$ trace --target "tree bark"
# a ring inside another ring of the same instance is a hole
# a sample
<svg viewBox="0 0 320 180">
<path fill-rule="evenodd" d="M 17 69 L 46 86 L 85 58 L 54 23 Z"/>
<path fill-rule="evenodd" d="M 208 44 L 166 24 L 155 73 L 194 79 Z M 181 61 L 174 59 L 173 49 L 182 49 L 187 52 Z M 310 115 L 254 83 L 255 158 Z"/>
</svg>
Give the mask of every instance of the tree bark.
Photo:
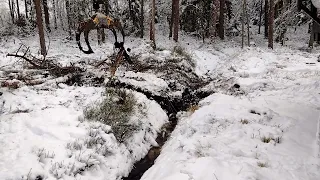
<svg viewBox="0 0 320 180">
<path fill-rule="evenodd" d="M 262 17 L 263 3 L 263 2 L 264 1 L 260 0 L 260 6 L 259 19 L 259 23 L 258 34 L 262 33 L 261 32 L 261 29 Z"/>
<path fill-rule="evenodd" d="M 309 46 L 308 44 L 309 48 L 313 48 L 313 47 L 315 36 L 313 25 L 315 23 L 313 20 L 310 26 L 310 33 Z"/>
<path fill-rule="evenodd" d="M 70 12 L 71 10 L 69 0 L 66 0 L 65 3 L 67 15 L 68 26 L 69 38 L 72 39 L 72 36 L 71 25 L 72 27 L 71 22 L 71 17 Z"/>
<path fill-rule="evenodd" d="M 144 34 L 144 0 L 140 0 L 140 38 L 143 38 Z"/>
<path fill-rule="evenodd" d="M 56 4 L 56 0 L 52 0 L 53 8 L 54 22 L 54 29 L 57 29 L 57 14 L 56 10 L 57 6 Z"/>
<path fill-rule="evenodd" d="M 28 18 L 28 9 L 27 0 L 24 0 L 25 4 L 24 2 L 25 10 L 25 16 L 27 20 Z"/>
<path fill-rule="evenodd" d="M 210 34 L 213 38 L 214 37 L 217 35 L 216 23 L 217 24 L 218 9 L 219 5 L 219 0 L 213 0 L 212 7 L 212 25 L 209 27 L 211 27 L 210 30 Z"/>
<path fill-rule="evenodd" d="M 14 25 L 15 18 L 14 13 L 14 9 L 13 6 L 14 8 L 13 4 L 13 0 L 8 0 L 10 13 L 12 22 Z"/>
<path fill-rule="evenodd" d="M 178 40 L 179 24 L 180 19 L 179 10 L 179 0 L 173 0 L 174 4 L 173 23 L 172 21 L 173 25 L 173 39 L 176 43 Z"/>
<path fill-rule="evenodd" d="M 49 32 L 51 32 L 50 26 L 49 15 L 49 10 L 47 0 L 42 0 L 44 12 L 45 20 L 46 27 Z"/>
<path fill-rule="evenodd" d="M 247 43 L 250 48 L 250 27 L 249 16 L 247 6 L 247 2 L 248 1 L 244 0 L 244 3 L 245 15 L 247 23 Z"/>
<path fill-rule="evenodd" d="M 174 17 L 175 7 L 174 0 L 172 0 L 172 6 L 170 19 L 168 16 L 167 19 L 168 17 L 169 27 L 169 39 L 171 39 L 173 32 L 173 23 Z"/>
<path fill-rule="evenodd" d="M 19 2 L 20 1 L 16 0 L 17 12 L 18 19 L 20 20 L 21 15 L 20 17 L 20 11 Z"/>
<path fill-rule="evenodd" d="M 274 16 L 274 0 L 270 0 L 270 4 L 269 19 L 269 27 L 268 42 L 268 47 L 273 49 L 273 32 Z"/>
<path fill-rule="evenodd" d="M 42 18 L 42 12 L 41 7 L 40 0 L 34 0 L 34 3 L 36 11 L 37 24 L 39 33 L 40 44 L 41 50 L 41 54 L 44 56 L 46 56 L 46 50 L 44 34 Z"/>
<path fill-rule="evenodd" d="M 268 36 L 268 20 L 269 14 L 268 16 L 269 12 L 268 14 L 269 9 L 268 4 L 269 4 L 268 0 L 265 0 L 265 25 L 264 23 L 265 27 L 265 30 L 264 35 L 266 39 Z"/>
<path fill-rule="evenodd" d="M 225 5 L 225 0 L 220 0 L 220 8 L 219 23 L 219 35 L 220 39 L 222 39 L 223 41 L 224 37 L 224 21 Z"/>
<path fill-rule="evenodd" d="M 244 0 L 242 2 L 242 9 L 241 24 L 242 38 L 241 45 L 242 49 L 244 46 L 244 22 L 245 10 L 244 5 L 245 7 L 244 2 Z"/>
<path fill-rule="evenodd" d="M 156 48 L 155 37 L 155 0 L 152 0 L 151 5 L 152 6 L 151 9 L 150 24 L 150 39 L 152 43 L 152 45 L 154 49 Z"/>
</svg>

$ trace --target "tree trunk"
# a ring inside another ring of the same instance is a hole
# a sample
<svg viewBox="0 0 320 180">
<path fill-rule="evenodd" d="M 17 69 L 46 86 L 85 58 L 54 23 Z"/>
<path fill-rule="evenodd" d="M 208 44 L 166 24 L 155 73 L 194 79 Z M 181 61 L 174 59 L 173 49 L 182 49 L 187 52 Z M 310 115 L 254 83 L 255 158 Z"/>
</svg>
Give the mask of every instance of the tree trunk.
<svg viewBox="0 0 320 180">
<path fill-rule="evenodd" d="M 150 39 L 152 43 L 152 45 L 154 49 L 156 48 L 155 37 L 155 0 L 152 0 L 151 9 L 150 24 Z"/>
<path fill-rule="evenodd" d="M 223 41 L 224 37 L 224 21 L 225 5 L 225 0 L 220 0 L 220 7 L 219 22 L 219 35 L 220 39 L 222 39 Z"/>
<path fill-rule="evenodd" d="M 41 49 L 41 53 L 45 58 L 46 54 L 46 50 L 44 34 L 42 18 L 42 12 L 41 7 L 40 0 L 34 0 L 34 3 L 36 11 L 37 24 L 39 33 L 40 45 Z"/>
<path fill-rule="evenodd" d="M 268 20 L 269 14 L 268 16 L 269 13 L 268 12 L 269 10 L 268 3 L 269 5 L 268 0 L 265 0 L 265 16 L 264 14 L 265 18 L 265 30 L 264 35 L 266 39 L 268 36 Z"/>
<path fill-rule="evenodd" d="M 310 26 L 310 35 L 309 44 L 309 48 L 313 48 L 314 41 L 315 37 L 314 29 L 313 26 L 315 22 L 313 21 Z"/>
<path fill-rule="evenodd" d="M 58 9 L 57 7 L 58 13 L 57 11 L 58 15 L 60 24 L 60 26 L 64 31 L 65 29 L 65 28 L 62 16 L 62 10 L 67 8 L 64 7 L 65 3 L 64 3 L 61 1 L 57 1 L 57 3 Z"/>
<path fill-rule="evenodd" d="M 264 1 L 260 0 L 260 6 L 259 19 L 259 23 L 258 34 L 262 33 L 261 32 L 261 29 L 262 17 L 263 3 L 263 2 Z"/>
<path fill-rule="evenodd" d="M 71 25 L 72 27 L 71 23 L 71 19 L 70 10 L 71 12 L 69 0 L 66 0 L 65 3 L 67 15 L 68 26 L 69 38 L 72 39 L 72 36 Z"/>
<path fill-rule="evenodd" d="M 23 1 L 25 2 L 24 7 L 25 5 L 25 16 L 27 20 L 28 18 L 28 9 L 27 0 Z"/>
<path fill-rule="evenodd" d="M 270 4 L 269 19 L 269 27 L 268 42 L 268 47 L 273 49 L 273 32 L 274 16 L 274 0 L 270 0 Z"/>
<path fill-rule="evenodd" d="M 13 0 L 8 0 L 10 13 L 12 22 L 14 25 L 15 19 L 14 13 L 14 9 L 13 6 L 14 8 L 13 1 Z"/>
<path fill-rule="evenodd" d="M 144 0 L 140 0 L 140 38 L 143 38 L 144 34 Z"/>
<path fill-rule="evenodd" d="M 217 35 L 216 23 L 217 24 L 218 9 L 219 5 L 219 0 L 213 0 L 212 7 L 212 24 L 210 30 L 210 34 L 213 38 L 214 37 Z"/>
<path fill-rule="evenodd" d="M 16 0 L 17 12 L 18 20 L 20 20 L 20 11 L 19 2 L 20 1 Z"/>
<path fill-rule="evenodd" d="M 169 27 L 169 39 L 171 39 L 173 32 L 173 23 L 174 17 L 175 7 L 174 0 L 172 0 L 172 4 L 171 15 L 170 19 L 168 16 L 167 19 L 168 17 Z"/>
<path fill-rule="evenodd" d="M 242 2 L 242 9 L 241 24 L 242 38 L 241 45 L 242 49 L 244 46 L 244 22 L 245 10 L 244 5 L 245 7 L 244 0 Z"/>
<path fill-rule="evenodd" d="M 52 0 L 53 8 L 54 22 L 54 29 L 57 29 L 57 16 L 56 11 L 57 5 L 56 4 L 56 0 Z"/>
<path fill-rule="evenodd" d="M 246 0 L 244 0 L 244 3 L 245 15 L 247 23 L 247 43 L 250 48 L 250 24 L 248 11 L 247 7 L 247 3 Z"/>
<path fill-rule="evenodd" d="M 172 21 L 173 25 L 173 40 L 176 42 L 178 42 L 178 38 L 179 26 L 180 17 L 179 12 L 179 0 L 173 0 L 174 4 L 173 23 Z"/>
<path fill-rule="evenodd" d="M 47 0 L 42 0 L 44 12 L 45 20 L 46 27 L 49 32 L 51 32 L 49 18 L 49 10 Z"/>
</svg>

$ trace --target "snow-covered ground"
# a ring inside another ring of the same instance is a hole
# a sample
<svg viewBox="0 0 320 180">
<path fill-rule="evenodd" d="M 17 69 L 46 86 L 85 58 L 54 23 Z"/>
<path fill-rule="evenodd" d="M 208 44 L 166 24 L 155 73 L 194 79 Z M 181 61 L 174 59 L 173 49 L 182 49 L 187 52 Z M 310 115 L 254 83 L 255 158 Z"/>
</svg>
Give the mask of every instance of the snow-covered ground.
<svg viewBox="0 0 320 180">
<path fill-rule="evenodd" d="M 230 41 L 203 44 L 199 40 L 182 35 L 181 44 L 196 62 L 195 72 L 200 76 L 216 79 L 207 88 L 216 88 L 216 93 L 202 100 L 199 104 L 199 109 L 194 112 L 180 112 L 178 125 L 153 166 L 143 175 L 142 180 L 213 180 L 247 179 L 258 180 L 288 179 L 301 180 L 320 180 L 320 137 L 319 133 L 320 123 L 320 65 L 317 61 L 317 54 L 304 52 L 298 49 L 302 43 L 295 47 L 281 47 L 276 45 L 275 50 L 266 49 L 265 45 L 258 42 L 261 47 L 239 48 L 239 43 Z M 145 104 L 147 115 L 141 115 L 138 110 L 131 120 L 142 124 L 141 130 L 137 132 L 124 144 L 118 143 L 110 132 L 110 126 L 83 120 L 83 109 L 88 105 L 102 98 L 104 89 L 99 87 L 87 87 L 69 86 L 57 83 L 54 78 L 51 83 L 34 86 L 25 86 L 22 82 L 19 89 L 2 88 L 0 126 L 0 179 L 9 180 L 24 179 L 33 180 L 40 176 L 46 179 L 106 179 L 115 180 L 127 175 L 132 168 L 134 162 L 145 156 L 151 146 L 156 145 L 155 138 L 162 125 L 167 122 L 167 115 L 156 102 L 147 99 L 143 94 L 133 92 L 139 103 Z M 67 65 L 71 62 L 90 61 L 98 61 L 107 58 L 113 51 L 111 42 L 99 46 L 92 43 L 95 54 L 85 55 L 78 50 L 75 42 L 65 40 L 61 36 L 53 35 L 50 40 L 49 59 L 57 59 L 62 65 Z M 2 81 L 6 77 L 5 70 L 20 70 L 26 65 L 12 57 L 7 57 L 6 54 L 18 48 L 21 41 L 31 47 L 33 53 L 37 53 L 38 39 L 33 37 L 23 39 L 11 38 L 0 43 L 0 76 Z M 126 72 L 120 67 L 116 74 L 121 80 L 147 89 L 156 93 L 168 88 L 168 83 L 150 72 L 138 73 L 130 71 Z M 158 35 L 157 46 L 166 50 L 152 52 L 146 41 L 129 37 L 126 46 L 132 48 L 132 54 L 154 57 L 159 61 L 163 61 L 169 56 L 174 45 L 163 36 Z M 92 131 L 98 137 L 103 139 L 101 147 L 109 147 L 104 152 L 84 145 L 88 137 L 92 137 Z M 229 90 L 235 83 L 239 84 L 241 93 L 230 92 Z"/>
</svg>

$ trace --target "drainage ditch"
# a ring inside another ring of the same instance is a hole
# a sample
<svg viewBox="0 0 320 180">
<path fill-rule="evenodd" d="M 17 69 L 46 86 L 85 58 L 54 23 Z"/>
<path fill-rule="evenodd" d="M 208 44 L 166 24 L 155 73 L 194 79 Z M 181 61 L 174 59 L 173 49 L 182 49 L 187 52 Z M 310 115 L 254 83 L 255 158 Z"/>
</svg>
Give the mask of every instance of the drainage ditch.
<svg viewBox="0 0 320 180">
<path fill-rule="evenodd" d="M 130 173 L 127 177 L 123 177 L 123 180 L 139 180 L 148 169 L 153 165 L 155 160 L 159 155 L 162 147 L 165 143 L 169 137 L 170 133 L 175 129 L 178 120 L 176 116 L 178 111 L 185 111 L 192 105 L 196 105 L 202 99 L 215 92 L 210 91 L 206 92 L 207 91 L 197 91 L 196 89 L 192 89 L 186 88 L 183 93 L 181 97 L 175 97 L 154 95 L 154 94 L 146 90 L 127 84 L 118 81 L 114 81 L 106 85 L 110 87 L 124 88 L 133 90 L 142 93 L 147 96 L 147 98 L 151 100 L 155 100 L 167 114 L 169 118 L 169 124 L 164 127 L 162 132 L 158 134 L 158 136 L 156 140 L 159 146 L 157 147 L 152 147 L 144 158 L 134 164 L 134 167 Z"/>
</svg>

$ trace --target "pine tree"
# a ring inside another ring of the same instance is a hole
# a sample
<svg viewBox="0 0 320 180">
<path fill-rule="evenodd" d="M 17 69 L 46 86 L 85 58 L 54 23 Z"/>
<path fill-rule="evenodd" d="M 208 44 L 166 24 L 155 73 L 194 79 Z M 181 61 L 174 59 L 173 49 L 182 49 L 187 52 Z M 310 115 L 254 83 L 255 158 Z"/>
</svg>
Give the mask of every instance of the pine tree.
<svg viewBox="0 0 320 180">
<path fill-rule="evenodd" d="M 46 56 L 46 50 L 44 34 L 43 25 L 42 16 L 42 12 L 41 7 L 40 0 L 34 0 L 34 3 L 36 11 L 37 24 L 39 33 L 40 44 L 41 50 L 41 54 L 44 56 Z"/>
</svg>

